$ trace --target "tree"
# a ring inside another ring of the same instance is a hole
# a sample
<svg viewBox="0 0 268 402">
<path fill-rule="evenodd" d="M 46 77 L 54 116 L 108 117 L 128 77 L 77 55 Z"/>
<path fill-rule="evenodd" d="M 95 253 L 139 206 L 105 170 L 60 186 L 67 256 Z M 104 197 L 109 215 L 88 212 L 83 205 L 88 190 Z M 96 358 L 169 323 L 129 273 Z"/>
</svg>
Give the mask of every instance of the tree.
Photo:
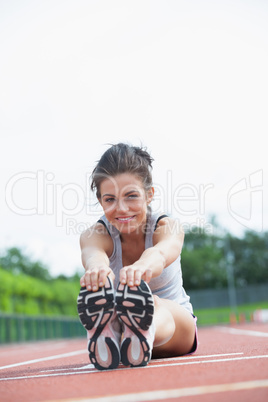
<svg viewBox="0 0 268 402">
<path fill-rule="evenodd" d="M 33 261 L 27 256 L 17 247 L 13 247 L 8 249 L 7 249 L 4 255 L 0 257 L 0 266 L 4 269 L 15 274 L 23 273 L 27 275 L 47 281 L 51 279 L 51 275 L 45 265 L 39 261 Z"/>
<path fill-rule="evenodd" d="M 243 238 L 237 238 L 230 235 L 229 238 L 230 248 L 233 254 L 233 268 L 237 286 L 245 286 L 249 284 L 268 282 L 268 231 L 260 234 L 252 231 L 246 231 Z"/>
<path fill-rule="evenodd" d="M 253 231 L 248 231 L 240 238 L 233 236 L 229 233 L 221 236 L 207 234 L 200 229 L 186 233 L 185 240 L 182 252 L 182 266 L 185 289 L 221 288 L 227 286 L 227 266 L 231 260 L 234 277 L 235 286 L 239 287 L 266 282 L 268 282 L 268 232 L 261 233 L 259 234 Z"/>
<path fill-rule="evenodd" d="M 184 285 L 187 290 L 210 288 L 221 288 L 227 286 L 227 281 L 226 266 L 224 260 L 224 252 L 223 245 L 219 237 L 207 234 L 201 229 L 186 233 L 185 240 L 182 252 L 182 263 L 183 279 Z"/>
</svg>

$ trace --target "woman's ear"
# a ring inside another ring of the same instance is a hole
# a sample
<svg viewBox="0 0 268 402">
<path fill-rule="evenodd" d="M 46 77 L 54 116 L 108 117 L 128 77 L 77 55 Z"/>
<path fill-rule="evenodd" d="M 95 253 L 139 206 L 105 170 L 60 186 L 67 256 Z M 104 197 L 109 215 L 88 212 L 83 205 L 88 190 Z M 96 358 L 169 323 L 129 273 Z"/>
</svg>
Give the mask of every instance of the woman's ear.
<svg viewBox="0 0 268 402">
<path fill-rule="evenodd" d="M 153 198 L 154 194 L 154 187 L 152 187 L 148 190 L 147 195 L 147 204 L 148 206 L 151 202 Z"/>
</svg>

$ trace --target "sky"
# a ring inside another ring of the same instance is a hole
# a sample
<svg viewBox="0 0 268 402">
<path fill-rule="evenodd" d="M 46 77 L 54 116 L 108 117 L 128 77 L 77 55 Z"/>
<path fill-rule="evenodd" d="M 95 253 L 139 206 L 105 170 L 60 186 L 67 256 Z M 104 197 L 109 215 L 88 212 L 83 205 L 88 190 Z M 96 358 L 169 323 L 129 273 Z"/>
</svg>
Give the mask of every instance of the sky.
<svg viewBox="0 0 268 402">
<path fill-rule="evenodd" d="M 81 270 L 79 239 L 81 233 L 103 214 L 90 190 L 90 175 L 97 161 L 110 144 L 121 142 L 145 146 L 154 159 L 153 175 L 155 190 L 154 211 L 165 211 L 180 221 L 187 231 L 201 226 L 207 233 L 216 233 L 211 221 L 214 216 L 222 233 L 226 230 L 241 237 L 246 229 L 259 233 L 268 230 L 267 209 L 268 170 L 265 141 L 268 131 L 268 2 L 259 0 L 203 0 L 120 0 L 36 0 L 0 0 L 0 111 L 1 151 L 0 249 L 1 253 L 9 247 L 20 247 L 27 255 L 44 263 L 53 275 L 72 275 L 77 269 Z"/>
</svg>

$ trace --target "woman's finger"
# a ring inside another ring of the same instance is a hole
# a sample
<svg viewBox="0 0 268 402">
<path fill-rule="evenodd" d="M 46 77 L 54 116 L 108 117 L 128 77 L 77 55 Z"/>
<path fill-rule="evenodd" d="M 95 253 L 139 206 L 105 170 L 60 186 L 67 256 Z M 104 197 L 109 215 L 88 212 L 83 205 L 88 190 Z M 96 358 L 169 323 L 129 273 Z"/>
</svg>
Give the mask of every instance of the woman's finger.
<svg viewBox="0 0 268 402">
<path fill-rule="evenodd" d="M 142 274 L 140 270 L 135 270 L 134 277 L 134 285 L 139 286 L 141 281 Z"/>
<path fill-rule="evenodd" d="M 80 279 L 80 283 L 81 287 L 85 287 L 86 286 L 84 274 Z"/>
<path fill-rule="evenodd" d="M 98 280 L 99 278 L 99 272 L 94 270 L 93 269 L 90 273 L 91 284 L 91 288 L 93 292 L 98 290 L 99 286 Z"/>
<path fill-rule="evenodd" d="M 105 284 L 107 277 L 109 273 L 109 270 L 108 270 L 104 268 L 103 268 L 99 270 L 98 281 L 98 283 L 99 287 L 103 287 Z"/>
<path fill-rule="evenodd" d="M 127 277 L 125 268 L 122 268 L 120 271 L 120 273 L 119 280 L 121 284 L 125 285 L 127 282 Z"/>
<path fill-rule="evenodd" d="M 148 270 L 146 270 L 143 276 L 143 278 L 145 281 L 145 282 L 149 283 L 152 278 L 152 272 L 149 268 Z"/>
<path fill-rule="evenodd" d="M 135 286 L 134 285 L 134 272 L 133 268 L 128 268 L 126 271 L 126 280 L 129 287 Z"/>
</svg>

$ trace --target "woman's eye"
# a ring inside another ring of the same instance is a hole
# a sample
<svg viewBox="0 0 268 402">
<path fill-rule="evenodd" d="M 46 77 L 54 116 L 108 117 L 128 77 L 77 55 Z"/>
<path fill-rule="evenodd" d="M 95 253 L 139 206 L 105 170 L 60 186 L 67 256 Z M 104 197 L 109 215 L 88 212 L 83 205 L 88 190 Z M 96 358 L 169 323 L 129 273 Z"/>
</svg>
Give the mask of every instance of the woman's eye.
<svg viewBox="0 0 268 402">
<path fill-rule="evenodd" d="M 105 199 L 105 202 L 110 203 L 114 201 L 114 198 L 109 198 Z"/>
</svg>

